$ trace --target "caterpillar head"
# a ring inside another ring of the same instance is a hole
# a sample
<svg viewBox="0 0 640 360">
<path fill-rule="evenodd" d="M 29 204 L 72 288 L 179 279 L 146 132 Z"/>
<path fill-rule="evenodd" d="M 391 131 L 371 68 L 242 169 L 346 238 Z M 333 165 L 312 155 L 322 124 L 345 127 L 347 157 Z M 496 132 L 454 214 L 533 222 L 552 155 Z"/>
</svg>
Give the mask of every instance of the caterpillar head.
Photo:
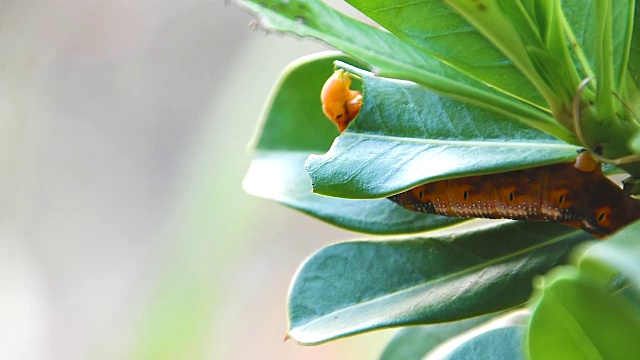
<svg viewBox="0 0 640 360">
<path fill-rule="evenodd" d="M 352 120 L 358 115 L 362 104 L 362 95 L 359 91 L 350 90 L 351 82 L 350 75 L 340 68 L 326 81 L 322 89 L 321 94 L 322 108 L 325 115 L 336 124 L 340 132 L 344 131 Z"/>
<path fill-rule="evenodd" d="M 591 205 L 582 222 L 581 228 L 599 237 L 601 237 L 612 233 L 640 218 L 640 201 L 628 196 L 623 196 L 615 184 L 609 182 L 606 186 L 599 186 L 597 193 L 594 194 Z M 615 192 L 608 189 L 615 189 Z"/>
</svg>

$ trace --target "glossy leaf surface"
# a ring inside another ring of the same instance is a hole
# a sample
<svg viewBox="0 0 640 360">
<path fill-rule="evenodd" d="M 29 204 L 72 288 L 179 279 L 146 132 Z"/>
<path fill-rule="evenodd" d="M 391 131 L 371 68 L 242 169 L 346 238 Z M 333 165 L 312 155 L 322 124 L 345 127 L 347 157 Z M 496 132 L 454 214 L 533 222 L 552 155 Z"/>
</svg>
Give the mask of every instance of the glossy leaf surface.
<svg viewBox="0 0 640 360">
<path fill-rule="evenodd" d="M 562 263 L 573 246 L 591 237 L 581 231 L 554 224 L 537 224 L 522 222 L 511 222 L 505 224 L 433 238 L 420 237 L 401 240 L 347 242 L 328 246 L 311 256 L 298 271 L 290 290 L 288 306 L 290 323 L 289 336 L 298 342 L 305 344 L 314 344 L 375 329 L 405 325 L 430 324 L 458 320 L 498 311 L 522 304 L 530 294 L 532 277 Z"/>
<path fill-rule="evenodd" d="M 640 254 L 640 240 L 638 236 L 640 233 L 640 222 L 636 222 L 608 238 L 606 242 L 599 243 L 586 249 L 581 255 L 579 259 L 580 268 L 584 271 L 595 269 L 595 271 L 604 273 L 604 276 L 611 280 L 610 276 L 619 276 L 618 282 L 623 280 L 632 284 L 638 289 L 640 289 Z"/>
<path fill-rule="evenodd" d="M 623 83 L 626 79 L 628 55 L 633 19 L 634 0 L 601 0 L 595 2 L 596 17 L 595 50 L 595 58 L 597 86 L 597 95 L 595 103 L 598 116 L 609 122 L 613 122 L 616 116 L 623 108 L 618 99 L 610 94 L 619 93 Z"/>
<path fill-rule="evenodd" d="M 448 356 L 439 359 L 454 360 L 498 359 L 525 360 L 526 358 L 523 349 L 523 344 L 525 337 L 525 328 L 521 326 L 511 326 L 492 330 L 479 335 L 471 339 L 452 351 Z"/>
<path fill-rule="evenodd" d="M 640 88 L 640 11 L 637 10 L 638 0 L 636 0 L 636 10 L 634 13 L 634 20 L 631 43 L 630 47 L 628 68 L 630 75 L 630 81 L 634 84 L 636 88 Z"/>
<path fill-rule="evenodd" d="M 568 74 L 573 65 L 569 62 L 565 62 L 561 53 L 554 52 L 555 48 L 553 40 L 559 35 L 553 25 L 553 8 L 548 1 L 540 1 L 535 7 L 522 1 L 511 1 L 487 0 L 478 3 L 461 0 L 443 0 L 450 6 L 456 9 L 516 65 L 539 90 L 545 97 L 553 112 L 557 111 L 560 104 L 568 99 L 562 90 L 568 86 L 563 86 L 567 79 L 560 75 Z"/>
<path fill-rule="evenodd" d="M 611 0 L 610 5 L 609 20 L 612 27 L 611 45 L 612 51 L 611 55 L 612 69 L 612 73 L 615 90 L 617 92 L 623 91 L 623 87 L 627 73 L 627 68 L 634 21 L 635 5 L 636 0 Z"/>
<path fill-rule="evenodd" d="M 452 64 L 470 76 L 496 87 L 509 94 L 524 101 L 533 103 L 542 108 L 548 108 L 539 92 L 523 74 L 515 67 L 511 61 L 460 15 L 443 1 L 423 1 L 415 2 L 379 0 L 348 0 L 351 4 L 395 35 L 411 44 L 429 56 L 442 59 Z"/>
<path fill-rule="evenodd" d="M 425 182 L 464 176 L 513 170 L 540 165 L 573 160 L 579 148 L 565 143 L 509 117 L 438 95 L 415 83 L 376 77 L 365 71 L 344 64 L 344 68 L 362 77 L 364 84 L 364 102 L 359 116 L 336 140 L 327 154 L 310 157 L 306 166 L 312 178 L 315 192 L 326 195 L 350 198 L 373 198 L 391 195 Z"/>
<path fill-rule="evenodd" d="M 491 319 L 494 315 L 488 315 L 447 323 L 424 326 L 413 326 L 404 328 L 398 331 L 398 332 L 387 345 L 380 357 L 380 360 L 416 360 L 421 359 L 428 353 L 436 347 L 449 339 L 483 323 Z"/>
<path fill-rule="evenodd" d="M 477 327 L 471 329 L 446 342 L 425 357 L 425 360 L 445 359 L 450 360 L 500 359 L 526 359 L 525 345 L 526 333 L 526 324 L 529 316 L 528 312 L 520 310 L 505 314 Z"/>
<path fill-rule="evenodd" d="M 334 52 L 330 52 L 299 60 L 287 69 L 274 89 L 272 97 L 267 106 L 263 115 L 262 125 L 255 140 L 254 157 L 243 184 L 245 189 L 251 194 L 278 201 L 286 205 L 341 227 L 360 232 L 380 234 L 408 233 L 428 230 L 461 222 L 463 219 L 449 218 L 407 211 L 386 199 L 366 200 L 353 200 L 321 196 L 312 193 L 311 181 L 303 165 L 310 153 L 321 153 L 326 151 L 338 133 L 335 127 L 322 113 L 319 95 L 323 83 L 333 72 L 333 60 L 347 58 Z"/>
<path fill-rule="evenodd" d="M 531 319 L 529 335 L 529 353 L 532 359 L 573 359 L 582 358 L 597 359 L 626 359 L 630 355 L 628 350 L 637 348 L 637 342 L 640 337 L 640 317 L 637 306 L 633 304 L 620 293 L 588 276 L 581 275 L 575 267 L 558 269 L 550 275 L 540 287 L 541 293 Z"/>
<path fill-rule="evenodd" d="M 540 109 L 500 91 L 433 57 L 383 30 L 362 23 L 345 16 L 317 0 L 273 0 L 249 1 L 236 1 L 251 11 L 260 14 L 259 18 L 263 26 L 275 30 L 292 32 L 301 36 L 310 36 L 320 39 L 354 57 L 375 66 L 379 75 L 413 81 L 428 87 L 437 92 L 463 101 L 467 101 L 504 114 L 510 114 L 565 141 L 576 142 L 570 132 L 551 117 L 548 112 Z"/>
<path fill-rule="evenodd" d="M 598 243 L 582 249 L 575 256 L 577 267 L 567 267 L 556 269 L 538 285 L 539 289 L 531 322 L 529 340 L 532 359 L 543 359 L 549 356 L 560 359 L 585 358 L 621 359 L 629 357 L 629 349 L 637 348 L 637 340 L 640 336 L 640 246 L 638 239 L 640 228 L 640 221 L 629 226 L 608 238 L 606 242 Z"/>
<path fill-rule="evenodd" d="M 561 3 L 563 14 L 567 24 L 566 30 L 575 44 L 571 49 L 582 77 L 594 76 L 595 68 L 595 41 L 593 41 L 596 32 L 595 23 L 596 12 L 594 1 L 574 0 L 566 0 Z M 588 84 L 594 88 L 595 84 Z"/>
</svg>

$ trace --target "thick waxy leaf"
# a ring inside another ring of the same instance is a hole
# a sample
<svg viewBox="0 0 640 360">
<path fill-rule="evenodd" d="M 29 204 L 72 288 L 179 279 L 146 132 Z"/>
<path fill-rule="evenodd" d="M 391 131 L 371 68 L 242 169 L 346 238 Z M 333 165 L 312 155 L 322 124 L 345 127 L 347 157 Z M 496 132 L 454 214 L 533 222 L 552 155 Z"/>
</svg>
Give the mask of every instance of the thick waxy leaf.
<svg viewBox="0 0 640 360">
<path fill-rule="evenodd" d="M 568 25 L 567 30 L 571 38 L 572 45 L 571 50 L 578 61 L 577 65 L 582 78 L 595 75 L 598 66 L 597 62 L 602 63 L 604 57 L 608 58 L 609 81 L 619 94 L 624 94 L 630 86 L 640 86 L 640 32 L 640 23 L 636 21 L 639 17 L 638 11 L 633 11 L 638 1 L 599 1 L 568 0 L 560 2 Z M 606 39 L 602 29 L 597 28 L 597 19 L 608 19 L 611 28 Z M 597 82 L 593 81 L 588 85 L 594 90 Z M 597 52 L 598 46 L 606 46 L 611 50 L 602 49 Z M 609 11 L 598 10 L 598 6 L 605 6 Z M 625 84 L 628 80 L 632 84 Z M 626 79 L 630 74 L 631 78 Z"/>
<path fill-rule="evenodd" d="M 637 1 L 624 0 L 618 1 L 588 1 L 568 0 L 562 2 L 565 16 L 575 38 L 570 39 L 576 56 L 581 60 L 583 77 L 590 76 L 595 80 L 589 83 L 582 96 L 591 105 L 580 112 L 581 127 L 585 144 L 592 147 L 601 145 L 602 156 L 611 159 L 618 159 L 634 153 L 633 140 L 639 132 L 638 123 L 631 118 L 636 117 L 640 108 L 640 99 L 636 85 L 638 81 L 637 72 L 639 68 L 637 55 L 640 41 L 637 35 L 633 37 L 632 30 L 639 29 L 632 19 L 638 17 L 635 7 Z M 636 177 L 640 176 L 640 165 L 636 161 L 618 165 L 630 174 Z"/>
<path fill-rule="evenodd" d="M 433 349 L 457 335 L 481 324 L 494 317 L 493 314 L 447 323 L 424 326 L 413 326 L 404 328 L 400 330 L 387 345 L 380 357 L 380 360 L 418 360 L 422 358 Z"/>
<path fill-rule="evenodd" d="M 555 97 L 557 98 L 556 103 L 561 103 L 562 112 L 572 103 L 575 97 L 576 90 L 582 79 L 575 65 L 569 48 L 568 41 L 565 30 L 565 21 L 562 15 L 562 8 L 559 1 L 549 0 L 540 2 L 544 5 L 534 7 L 534 11 L 536 20 L 540 21 L 539 27 L 539 31 L 545 44 L 544 54 L 550 61 L 548 65 L 537 71 L 548 85 L 553 89 Z M 536 51 L 529 48 L 529 54 L 536 67 L 544 64 L 542 62 L 536 63 L 540 58 L 535 56 Z M 570 126 L 574 124 L 565 119 L 565 114 L 558 114 L 556 111 L 555 115 L 559 120 L 566 121 L 565 126 Z M 536 13 L 542 9 L 544 9 L 541 14 Z"/>
<path fill-rule="evenodd" d="M 526 358 L 524 349 L 526 334 L 526 323 L 530 313 L 520 310 L 505 315 L 495 319 L 485 324 L 472 329 L 445 343 L 440 347 L 427 355 L 424 359 L 470 360 L 483 359 L 508 359 L 513 360 Z"/>
<path fill-rule="evenodd" d="M 364 200 L 354 200 L 322 196 L 313 193 L 310 180 L 303 166 L 309 153 L 265 152 L 257 150 L 243 184 L 245 190 L 251 194 L 276 201 L 342 228 L 365 233 L 376 234 L 388 234 L 411 233 L 431 230 L 460 223 L 466 219 L 446 217 L 420 213 L 407 210 L 386 199 Z"/>
<path fill-rule="evenodd" d="M 576 255 L 578 267 L 559 268 L 546 277 L 538 286 L 538 296 L 531 322 L 529 340 L 532 359 L 559 358 L 589 358 L 618 359 L 626 358 L 637 350 L 637 342 L 640 337 L 640 260 L 640 244 L 637 237 L 640 232 L 640 221 L 616 233 L 604 242 L 587 247 Z"/>
<path fill-rule="evenodd" d="M 581 271 L 589 273 L 592 278 L 603 278 L 610 282 L 631 284 L 636 290 L 640 288 L 640 222 L 636 222 L 608 238 L 606 242 L 599 243 L 586 249 L 579 257 L 579 264 Z"/>
<path fill-rule="evenodd" d="M 552 33 L 551 28 L 547 28 L 550 7 L 544 5 L 538 6 L 534 9 L 532 7 L 518 6 L 519 1 L 503 2 L 496 0 L 487 0 L 479 3 L 462 0 L 443 0 L 450 6 L 454 8 L 459 12 L 510 59 L 536 86 L 545 97 L 553 109 L 557 98 L 561 94 L 554 90 L 554 78 L 545 75 L 546 71 L 556 69 L 546 66 L 540 66 L 539 55 L 543 54 L 548 58 L 558 59 L 555 55 L 550 53 L 544 41 L 540 37 L 539 31 L 546 31 L 547 35 Z M 556 68 L 563 68 L 565 64 L 558 62 Z M 537 12 L 537 14 L 527 14 L 526 9 Z M 533 28 L 532 22 L 543 29 Z M 540 17 L 533 20 L 531 15 Z"/>
<path fill-rule="evenodd" d="M 590 76 L 594 76 L 595 70 L 595 39 L 596 30 L 595 26 L 596 12 L 595 4 L 593 1 L 577 0 L 565 0 L 561 2 L 563 14 L 567 23 L 565 30 L 568 34 L 572 43 L 571 51 L 575 59 L 577 60 L 576 65 L 583 78 Z M 588 85 L 595 89 L 595 82 Z"/>
<path fill-rule="evenodd" d="M 442 94 L 467 102 L 471 102 L 504 114 L 510 114 L 565 141 L 575 142 L 573 135 L 550 116 L 549 113 L 513 97 L 471 77 L 461 71 L 426 54 L 385 31 L 362 23 L 345 16 L 317 0 L 237 0 L 238 3 L 258 15 L 263 25 L 274 30 L 293 32 L 301 36 L 311 36 L 326 42 L 352 56 L 376 67 L 379 75 L 409 80 L 426 86 Z"/>
<path fill-rule="evenodd" d="M 572 247 L 591 237 L 581 231 L 554 224 L 538 224 L 522 222 L 509 222 L 508 224 L 452 234 L 444 237 L 416 238 L 399 241 L 360 241 L 340 243 L 326 247 L 310 257 L 298 272 L 290 290 L 288 307 L 290 324 L 289 336 L 300 343 L 314 344 L 370 330 L 395 326 L 438 323 L 458 320 L 511 308 L 525 302 L 530 294 L 532 276 L 544 273 L 557 264 L 563 263 Z"/>
<path fill-rule="evenodd" d="M 376 77 L 367 72 L 344 64 L 342 67 L 361 76 L 364 82 L 364 102 L 359 116 L 335 142 L 327 154 L 310 157 L 306 165 L 313 181 L 314 191 L 321 194 L 349 198 L 375 198 L 390 195 L 428 181 L 479 174 L 500 172 L 571 160 L 575 157 L 579 148 L 565 143 L 508 117 L 438 95 L 414 83 Z"/>
<path fill-rule="evenodd" d="M 347 59 L 343 56 L 332 52 L 312 56 L 292 64 L 283 74 L 263 115 L 262 126 L 259 130 L 253 160 L 244 181 L 244 187 L 249 193 L 277 201 L 331 223 L 349 229 L 367 233 L 386 234 L 418 232 L 458 223 L 463 220 L 410 212 L 386 199 L 368 200 L 351 200 L 321 196 L 312 193 L 311 181 L 304 167 L 304 162 L 311 152 L 325 152 L 338 133 L 335 127 L 322 113 L 319 96 L 321 87 L 333 70 L 333 59 Z"/>
<path fill-rule="evenodd" d="M 634 84 L 636 88 L 640 88 L 640 10 L 638 7 L 638 0 L 636 0 L 635 5 L 636 3 L 634 15 L 635 17 L 633 26 L 632 37 L 630 48 L 628 67 L 628 70 L 630 74 L 632 83 Z"/>
<path fill-rule="evenodd" d="M 511 326 L 488 331 L 477 336 L 462 344 L 461 346 L 454 349 L 444 357 L 434 357 L 438 359 L 457 360 L 496 359 L 506 359 L 515 360 L 520 359 L 525 360 L 524 347 L 523 345 L 526 332 L 526 328 L 522 326 Z"/>
<path fill-rule="evenodd" d="M 612 28 L 611 46 L 612 50 L 611 56 L 612 68 L 612 72 L 614 80 L 614 87 L 618 93 L 622 92 L 624 87 L 625 78 L 627 74 L 627 67 L 634 23 L 635 4 L 636 0 L 610 0 L 610 21 Z"/>
<path fill-rule="evenodd" d="M 538 91 L 524 75 L 515 67 L 511 61 L 481 34 L 474 29 L 471 24 L 442 1 L 428 1 L 410 2 L 399 0 L 392 1 L 384 0 L 349 0 L 348 2 L 398 37 L 414 45 L 428 56 L 442 59 L 460 69 L 470 76 L 496 87 L 518 98 L 544 108 L 549 108 Z"/>
<path fill-rule="evenodd" d="M 595 102 L 598 116 L 605 121 L 614 122 L 616 115 L 623 106 L 612 94 L 620 92 L 620 88 L 626 76 L 626 67 L 633 23 L 633 16 L 634 0 L 601 0 L 595 2 L 597 16 L 596 17 L 595 51 L 597 87 L 597 95 Z"/>
<path fill-rule="evenodd" d="M 539 0 L 535 2 L 523 0 L 508 1 L 490 0 L 479 2 L 460 0 L 443 0 L 457 11 L 493 44 L 504 53 L 537 88 L 544 96 L 554 115 L 559 121 L 564 122 L 566 107 L 571 103 L 575 89 L 580 80 L 570 55 L 562 25 L 559 1 Z"/>
<path fill-rule="evenodd" d="M 636 356 L 640 337 L 640 313 L 637 305 L 627 299 L 623 294 L 612 287 L 613 283 L 602 282 L 598 279 L 579 271 L 573 267 L 558 268 L 539 285 L 540 294 L 531 319 L 528 342 L 530 359 L 625 359 Z"/>
</svg>

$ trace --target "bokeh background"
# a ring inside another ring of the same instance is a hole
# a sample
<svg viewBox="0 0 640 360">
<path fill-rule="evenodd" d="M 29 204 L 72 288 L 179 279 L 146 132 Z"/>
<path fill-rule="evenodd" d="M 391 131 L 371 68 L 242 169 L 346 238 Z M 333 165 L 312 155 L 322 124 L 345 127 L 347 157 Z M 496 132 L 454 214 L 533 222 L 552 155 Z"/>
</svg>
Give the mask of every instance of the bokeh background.
<svg viewBox="0 0 640 360">
<path fill-rule="evenodd" d="M 0 359 L 374 359 L 393 332 L 377 332 L 316 347 L 302 347 L 283 339 L 286 331 L 285 299 L 289 283 L 298 265 L 316 249 L 336 241 L 353 238 L 353 234 L 332 227 L 274 203 L 244 194 L 240 184 L 251 158 L 246 148 L 268 93 L 286 64 L 303 55 L 327 49 L 318 42 L 249 30 L 250 14 L 220 0 L 110 0 L 5 0 L 0 2 L 0 172 Z"/>
</svg>

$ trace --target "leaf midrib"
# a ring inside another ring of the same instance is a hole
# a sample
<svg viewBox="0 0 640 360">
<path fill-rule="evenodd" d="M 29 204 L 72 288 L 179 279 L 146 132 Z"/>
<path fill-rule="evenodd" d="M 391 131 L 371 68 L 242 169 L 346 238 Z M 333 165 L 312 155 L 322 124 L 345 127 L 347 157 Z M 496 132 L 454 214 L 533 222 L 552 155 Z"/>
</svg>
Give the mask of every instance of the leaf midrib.
<svg viewBox="0 0 640 360">
<path fill-rule="evenodd" d="M 367 139 L 419 144 L 449 146 L 488 147 L 501 147 L 524 148 L 543 148 L 567 150 L 575 150 L 581 148 L 567 143 L 553 143 L 529 141 L 509 141 L 505 140 L 501 141 L 491 140 L 452 140 L 430 139 L 397 136 L 345 131 L 339 136 L 348 137 L 359 137 Z"/>
<path fill-rule="evenodd" d="M 426 281 L 419 284 L 388 293 L 384 295 L 360 302 L 325 314 L 301 325 L 295 328 L 306 327 L 327 317 L 335 316 L 337 314 L 367 305 L 382 301 L 387 298 L 393 297 L 405 292 L 409 292 L 424 287 L 428 287 L 436 283 L 444 281 L 462 275 L 470 274 L 478 270 L 514 257 L 554 244 L 572 237 L 579 234 L 581 230 L 574 230 L 566 234 L 538 244 L 534 246 L 525 248 L 515 252 L 509 253 L 508 255 L 494 258 L 486 262 L 483 262 L 456 272 L 451 273 L 439 278 Z"/>
</svg>

